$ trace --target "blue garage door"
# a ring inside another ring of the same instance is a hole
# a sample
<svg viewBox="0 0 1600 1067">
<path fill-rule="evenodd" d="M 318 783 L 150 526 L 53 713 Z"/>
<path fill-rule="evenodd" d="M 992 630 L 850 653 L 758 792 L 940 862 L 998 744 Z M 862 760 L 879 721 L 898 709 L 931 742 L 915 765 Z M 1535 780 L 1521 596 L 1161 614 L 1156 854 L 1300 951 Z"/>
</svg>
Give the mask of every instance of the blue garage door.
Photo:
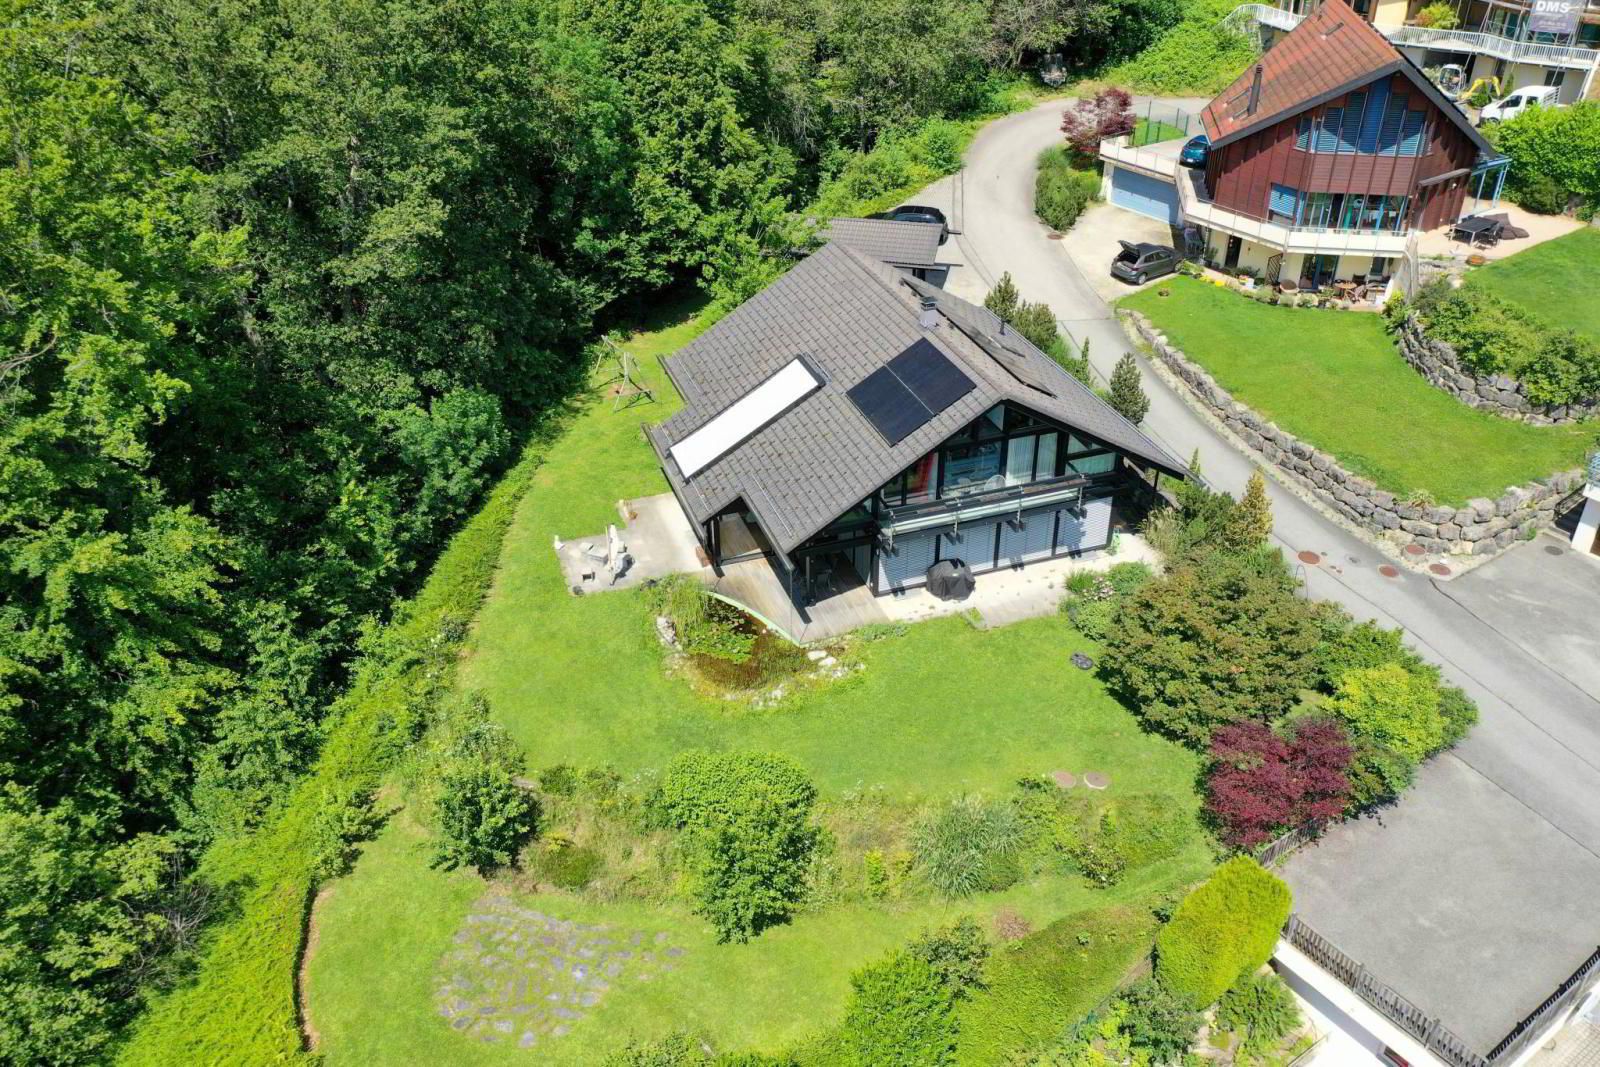
<svg viewBox="0 0 1600 1067">
<path fill-rule="evenodd" d="M 1173 224 L 1179 221 L 1179 210 L 1175 186 L 1144 174 L 1122 168 L 1117 166 L 1112 173 L 1111 201 L 1118 206 Z"/>
</svg>

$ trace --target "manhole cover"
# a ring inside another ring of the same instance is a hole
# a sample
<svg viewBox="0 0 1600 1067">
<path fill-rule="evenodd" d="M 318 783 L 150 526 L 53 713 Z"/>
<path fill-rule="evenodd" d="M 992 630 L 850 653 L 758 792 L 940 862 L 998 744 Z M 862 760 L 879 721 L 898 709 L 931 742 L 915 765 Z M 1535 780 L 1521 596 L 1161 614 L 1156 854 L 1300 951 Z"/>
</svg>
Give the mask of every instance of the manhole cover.
<svg viewBox="0 0 1600 1067">
<path fill-rule="evenodd" d="M 1061 240 L 1064 238 L 1064 234 L 1057 232 L 1052 232 L 1047 235 L 1049 240 Z"/>
<path fill-rule="evenodd" d="M 1564 550 L 1560 546 L 1552 545 L 1546 545 L 1544 551 L 1548 554 L 1554 556 L 1559 556 L 1564 554 Z"/>
<path fill-rule="evenodd" d="M 1297 558 L 1302 562 L 1309 565 L 1317 565 L 1321 562 L 1321 558 L 1318 553 L 1310 551 L 1300 551 Z"/>
<path fill-rule="evenodd" d="M 1403 551 L 1407 554 L 1413 556 L 1420 556 L 1425 555 L 1427 550 L 1423 546 L 1413 543 L 1405 546 Z"/>
<path fill-rule="evenodd" d="M 1378 568 L 1380 574 L 1388 578 L 1398 578 L 1400 573 L 1396 567 L 1385 563 Z"/>
<path fill-rule="evenodd" d="M 1049 777 L 1060 789 L 1071 789 L 1076 785 L 1077 781 L 1076 776 L 1069 772 L 1062 770 L 1058 770 L 1050 773 Z"/>
<path fill-rule="evenodd" d="M 1103 790 L 1108 787 L 1110 780 L 1106 774 L 1098 772 L 1086 772 L 1083 776 L 1083 782 L 1088 788 L 1096 790 Z"/>
<path fill-rule="evenodd" d="M 1428 569 L 1432 573 L 1443 577 L 1447 577 L 1451 575 L 1451 570 L 1446 564 L 1436 563 L 1430 564 Z"/>
</svg>

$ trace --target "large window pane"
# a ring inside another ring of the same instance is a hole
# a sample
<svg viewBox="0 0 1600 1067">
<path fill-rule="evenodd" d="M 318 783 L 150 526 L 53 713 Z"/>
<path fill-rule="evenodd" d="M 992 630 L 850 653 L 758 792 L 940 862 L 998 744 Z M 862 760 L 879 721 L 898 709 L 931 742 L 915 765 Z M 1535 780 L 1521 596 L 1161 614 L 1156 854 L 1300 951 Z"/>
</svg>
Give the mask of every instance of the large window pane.
<svg viewBox="0 0 1600 1067">
<path fill-rule="evenodd" d="M 906 474 L 906 503 L 917 503 L 933 499 L 936 495 L 937 475 L 937 453 L 930 453 L 911 468 Z"/>
<path fill-rule="evenodd" d="M 1053 431 L 1040 436 L 1038 440 L 1036 466 L 1036 477 L 1042 479 L 1055 477 L 1058 434 Z"/>
<path fill-rule="evenodd" d="M 1072 472 L 1086 476 L 1109 473 L 1114 469 L 1117 457 L 1115 453 L 1105 453 L 1098 455 L 1092 455 L 1068 460 L 1068 467 Z"/>
<path fill-rule="evenodd" d="M 943 482 L 945 495 L 959 495 L 982 490 L 990 479 L 996 479 L 995 489 L 1000 486 L 1001 441 L 994 441 L 949 448 L 943 454 Z"/>
<path fill-rule="evenodd" d="M 1005 480 L 1007 486 L 1025 485 L 1032 480 L 1037 436 L 1030 435 L 1011 439 L 1007 456 Z"/>
</svg>

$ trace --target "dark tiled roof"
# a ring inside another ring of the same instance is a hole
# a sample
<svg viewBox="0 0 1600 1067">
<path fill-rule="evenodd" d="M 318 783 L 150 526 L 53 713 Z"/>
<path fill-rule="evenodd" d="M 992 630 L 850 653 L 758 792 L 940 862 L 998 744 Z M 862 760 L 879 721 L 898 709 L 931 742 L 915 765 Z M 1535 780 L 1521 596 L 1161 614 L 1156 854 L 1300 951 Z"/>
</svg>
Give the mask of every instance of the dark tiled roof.
<svg viewBox="0 0 1600 1067">
<path fill-rule="evenodd" d="M 811 255 L 667 361 L 668 372 L 685 397 L 685 408 L 647 432 L 673 488 L 693 520 L 701 523 L 742 497 L 775 547 L 786 554 L 991 406 L 1008 399 L 1179 475 L 1185 466 L 1127 421 L 1046 355 L 1007 328 L 992 313 L 874 261 L 837 241 Z M 975 388 L 891 447 L 847 397 L 845 392 L 920 338 L 926 338 L 973 381 Z M 822 376 L 825 384 L 686 480 L 668 450 L 802 354 Z M 931 330 L 921 327 L 920 300 L 934 300 L 938 322 Z M 1023 383 L 1023 377 L 1044 385 L 1050 395 Z"/>
<path fill-rule="evenodd" d="M 926 223 L 856 218 L 838 218 L 830 221 L 823 237 L 849 246 L 873 258 L 895 266 L 928 266 L 936 264 L 941 226 Z"/>
<path fill-rule="evenodd" d="M 1424 74 L 1343 0 L 1324 0 L 1297 27 L 1261 55 L 1258 60 L 1205 108 L 1201 116 L 1213 148 L 1294 116 L 1321 103 L 1393 73 L 1403 73 L 1486 154 L 1494 151 L 1458 107 L 1444 98 Z"/>
</svg>

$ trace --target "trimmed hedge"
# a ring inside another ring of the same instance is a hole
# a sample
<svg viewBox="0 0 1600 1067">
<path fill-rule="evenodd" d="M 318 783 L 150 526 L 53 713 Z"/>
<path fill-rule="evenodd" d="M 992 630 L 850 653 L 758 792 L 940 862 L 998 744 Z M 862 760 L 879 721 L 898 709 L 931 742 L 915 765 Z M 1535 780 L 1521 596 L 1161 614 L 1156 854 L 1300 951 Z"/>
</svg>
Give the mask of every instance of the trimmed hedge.
<svg viewBox="0 0 1600 1067">
<path fill-rule="evenodd" d="M 972 996 L 958 1011 L 959 1030 L 956 1063 L 975 1067 L 1012 1062 L 1016 1056 L 1045 1047 L 1107 997 L 1148 949 L 1156 920 L 1147 908 L 1120 906 L 1064 917 L 991 957 L 985 973 L 987 989 Z"/>
<path fill-rule="evenodd" d="M 465 525 L 438 560 L 422 590 L 371 641 L 357 665 L 352 686 L 330 711 L 327 739 L 312 771 L 294 786 L 277 816 L 254 833 L 219 841 L 207 854 L 201 873 L 213 881 L 241 888 L 238 913 L 214 931 L 194 978 L 152 1004 L 121 1051 L 117 1062 L 128 1067 L 169 1067 L 174 1064 L 313 1064 L 316 1059 L 304 1052 L 297 1014 L 296 972 L 326 826 L 324 811 L 328 796 L 372 795 L 387 767 L 419 731 L 428 702 L 449 680 L 470 621 L 491 584 L 515 510 L 543 456 L 534 448 L 498 484 L 481 510 Z"/>
<path fill-rule="evenodd" d="M 1157 977 L 1173 991 L 1188 998 L 1197 1010 L 1210 1006 L 1243 977 L 1254 972 L 1271 957 L 1292 903 L 1288 886 L 1249 857 L 1239 856 L 1222 865 L 1209 880 L 1191 892 L 1156 938 Z"/>
</svg>

